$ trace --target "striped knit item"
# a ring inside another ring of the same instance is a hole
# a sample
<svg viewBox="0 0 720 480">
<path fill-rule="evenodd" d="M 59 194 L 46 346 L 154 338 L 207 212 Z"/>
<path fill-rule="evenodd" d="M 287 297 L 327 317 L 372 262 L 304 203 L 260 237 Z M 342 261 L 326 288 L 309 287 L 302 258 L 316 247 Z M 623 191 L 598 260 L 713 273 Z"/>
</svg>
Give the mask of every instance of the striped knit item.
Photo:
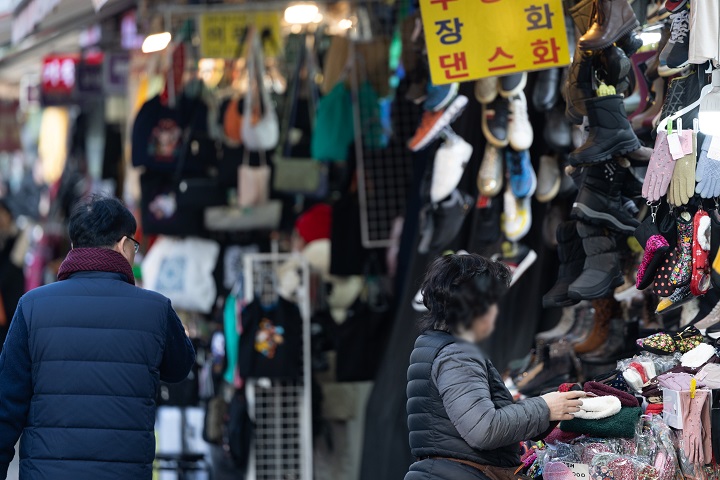
<svg viewBox="0 0 720 480">
<path fill-rule="evenodd" d="M 73 274 L 78 272 L 93 271 L 112 272 L 121 274 L 125 276 L 127 282 L 133 285 L 135 284 L 135 279 L 130 265 L 126 258 L 118 252 L 104 248 L 75 248 L 70 251 L 61 265 L 58 272 L 58 280 L 66 280 Z"/>
</svg>

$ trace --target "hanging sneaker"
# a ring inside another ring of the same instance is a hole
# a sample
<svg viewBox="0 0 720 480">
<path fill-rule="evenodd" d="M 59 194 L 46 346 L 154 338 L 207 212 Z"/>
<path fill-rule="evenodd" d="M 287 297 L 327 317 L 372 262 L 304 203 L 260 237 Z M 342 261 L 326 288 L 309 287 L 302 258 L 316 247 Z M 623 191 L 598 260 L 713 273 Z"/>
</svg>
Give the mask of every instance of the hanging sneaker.
<svg viewBox="0 0 720 480">
<path fill-rule="evenodd" d="M 489 104 L 497 97 L 498 91 L 498 77 L 488 77 L 479 79 L 475 82 L 474 91 L 477 101 L 483 104 Z"/>
<path fill-rule="evenodd" d="M 538 183 L 535 195 L 538 201 L 542 203 L 549 202 L 555 198 L 560 190 L 561 180 L 561 176 L 556 156 L 546 155 L 540 156 L 540 162 L 538 174 Z"/>
<path fill-rule="evenodd" d="M 436 112 L 443 110 L 458 96 L 459 84 L 457 82 L 449 84 L 437 86 L 432 84 L 428 85 L 427 96 L 423 104 L 423 108 L 427 111 Z"/>
<path fill-rule="evenodd" d="M 509 98 L 519 94 L 524 90 L 527 82 L 527 72 L 513 74 L 500 77 L 499 82 L 499 91 L 500 95 L 506 98 Z"/>
<path fill-rule="evenodd" d="M 532 196 L 535 192 L 537 185 L 537 179 L 530 160 L 529 152 L 525 150 L 518 152 L 511 149 L 506 149 L 505 154 L 510 187 L 514 196 L 518 198 L 523 198 Z"/>
<path fill-rule="evenodd" d="M 661 52 L 659 57 L 660 65 L 665 65 L 670 68 L 680 68 L 687 65 L 689 56 L 689 11 L 686 7 L 679 12 L 671 15 L 672 20 L 670 38 L 667 44 Z"/>
<path fill-rule="evenodd" d="M 473 151 L 473 147 L 467 142 L 457 135 L 450 135 L 445 141 L 437 150 L 434 159 L 432 179 L 430 191 L 430 198 L 432 203 L 438 203 L 447 198 L 457 187 L 460 182 Z"/>
<path fill-rule="evenodd" d="M 666 0 L 665 5 L 666 10 L 671 13 L 677 13 L 681 8 L 687 4 L 687 0 Z"/>
<path fill-rule="evenodd" d="M 509 142 L 508 135 L 509 103 L 507 99 L 498 96 L 497 98 L 487 105 L 483 105 L 482 114 L 482 123 L 481 125 L 483 133 L 487 141 L 494 146 L 500 148 L 507 146 Z"/>
<path fill-rule="evenodd" d="M 487 142 L 482 161 L 478 174 L 477 181 L 477 188 L 484 197 L 494 197 L 499 193 L 502 187 L 503 179 L 503 161 L 501 157 L 501 151 Z"/>
<path fill-rule="evenodd" d="M 519 199 L 514 196 L 509 186 L 505 191 L 503 199 L 503 213 L 501 217 L 502 226 L 507 240 L 515 242 L 526 236 L 530 229 L 532 223 L 530 197 L 526 197 L 523 199 Z"/>
<path fill-rule="evenodd" d="M 511 288 L 517 281 L 537 259 L 537 255 L 535 251 L 523 244 L 506 241 L 502 243 L 502 255 L 497 254 L 492 256 L 492 260 L 500 261 L 508 266 L 512 275 L 510 285 Z"/>
<path fill-rule="evenodd" d="M 412 151 L 419 151 L 426 147 L 438 137 L 444 128 L 449 126 L 462 112 L 466 106 L 468 101 L 467 97 L 459 94 L 450 105 L 444 110 L 436 112 L 424 111 L 421 122 L 414 135 L 408 142 L 408 148 Z"/>
<path fill-rule="evenodd" d="M 519 151 L 529 149 L 533 141 L 533 130 L 528 117 L 526 96 L 521 90 L 519 94 L 511 98 L 509 110 L 510 112 L 507 133 L 509 143 L 512 148 Z"/>
</svg>

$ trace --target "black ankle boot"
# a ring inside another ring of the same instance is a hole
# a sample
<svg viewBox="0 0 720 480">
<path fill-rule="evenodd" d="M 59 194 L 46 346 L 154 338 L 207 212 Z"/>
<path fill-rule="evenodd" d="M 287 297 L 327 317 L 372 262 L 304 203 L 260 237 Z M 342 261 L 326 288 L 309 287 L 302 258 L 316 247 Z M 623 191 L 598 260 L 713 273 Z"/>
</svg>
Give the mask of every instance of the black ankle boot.
<svg viewBox="0 0 720 480">
<path fill-rule="evenodd" d="M 587 256 L 581 275 L 568 287 L 568 297 L 577 300 L 591 300 L 610 296 L 615 288 L 624 283 L 623 275 L 620 266 L 617 242 L 615 236 L 608 233 L 605 229 L 577 222 L 578 235 L 582 238 L 584 251 Z"/>
<path fill-rule="evenodd" d="M 573 124 L 580 125 L 583 123 L 583 117 L 588 115 L 585 103 L 594 97 L 593 82 L 593 56 L 585 53 L 578 48 L 575 52 L 572 63 L 569 70 L 567 82 L 564 86 L 564 97 L 566 101 L 566 116 Z"/>
<path fill-rule="evenodd" d="M 577 233 L 576 222 L 572 221 L 562 222 L 557 228 L 556 235 L 558 243 L 558 253 L 560 260 L 560 265 L 557 280 L 555 284 L 543 297 L 542 301 L 545 308 L 574 305 L 578 301 L 568 298 L 568 286 L 582 273 L 586 255 L 583 249 L 582 240 Z"/>
<path fill-rule="evenodd" d="M 642 146 L 633 131 L 627 117 L 624 106 L 622 95 L 608 95 L 585 100 L 585 105 L 587 112 L 589 127 L 589 135 L 585 144 L 569 154 L 568 160 L 570 165 L 575 166 L 591 165 L 608 161 L 614 156 L 620 156 L 638 150 Z"/>
<path fill-rule="evenodd" d="M 557 390 L 560 384 L 573 382 L 578 380 L 579 367 L 577 358 L 572 351 L 572 347 L 565 342 L 561 341 L 550 345 L 548 359 L 542 365 L 542 370 L 533 377 L 531 381 L 518 388 L 520 392 L 527 396 L 536 396 L 544 392 L 549 391 Z"/>
<path fill-rule="evenodd" d="M 570 217 L 588 224 L 604 227 L 620 232 L 632 234 L 641 223 L 625 208 L 621 193 L 628 173 L 628 169 L 621 167 L 614 161 L 603 165 L 597 165 L 585 168 L 585 174 L 581 188 L 571 210 Z"/>
</svg>

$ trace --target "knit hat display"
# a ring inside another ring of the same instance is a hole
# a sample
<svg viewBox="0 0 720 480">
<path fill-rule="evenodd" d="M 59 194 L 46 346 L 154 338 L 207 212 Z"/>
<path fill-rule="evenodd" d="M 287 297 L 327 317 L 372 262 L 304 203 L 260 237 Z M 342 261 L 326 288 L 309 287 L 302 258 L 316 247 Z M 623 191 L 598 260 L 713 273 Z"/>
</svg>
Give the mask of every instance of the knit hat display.
<svg viewBox="0 0 720 480">
<path fill-rule="evenodd" d="M 331 220 L 332 210 L 329 204 L 317 204 L 310 208 L 305 212 L 299 216 L 295 224 L 295 228 L 306 243 L 321 239 L 329 239 L 331 236 Z"/>
<path fill-rule="evenodd" d="M 589 420 L 596 420 L 610 417 L 619 413 L 621 406 L 621 402 L 616 396 L 609 396 L 591 397 L 587 397 L 582 400 L 582 405 L 579 406 L 580 410 L 574 414 L 574 417 Z"/>
<path fill-rule="evenodd" d="M 575 476 L 568 466 L 564 463 L 559 461 L 549 461 L 545 466 L 543 470 L 543 478 L 546 480 L 574 480 Z"/>
<path fill-rule="evenodd" d="M 584 383 L 584 391 L 588 393 L 592 393 L 599 396 L 605 396 L 610 395 L 618 398 L 623 407 L 639 407 L 638 399 L 629 393 L 617 389 L 608 385 L 593 381 Z"/>
<path fill-rule="evenodd" d="M 640 375 L 638 371 L 632 368 L 628 368 L 623 372 L 623 376 L 628 384 L 633 390 L 637 392 L 641 391 L 644 384 L 642 376 Z"/>
<path fill-rule="evenodd" d="M 562 421 L 559 428 L 564 431 L 584 434 L 604 438 L 633 438 L 635 434 L 635 429 L 642 412 L 641 407 L 622 407 L 619 413 L 613 416 L 607 418 L 596 420 L 589 420 L 578 418 L 570 420 Z"/>
<path fill-rule="evenodd" d="M 547 444 L 568 443 L 582 435 L 578 433 L 568 432 L 563 431 L 559 428 L 555 428 L 545 437 L 544 442 Z"/>
<path fill-rule="evenodd" d="M 713 346 L 703 343 L 686 353 L 681 358 L 681 365 L 685 367 L 699 368 L 709 360 L 715 353 L 715 349 Z"/>
</svg>

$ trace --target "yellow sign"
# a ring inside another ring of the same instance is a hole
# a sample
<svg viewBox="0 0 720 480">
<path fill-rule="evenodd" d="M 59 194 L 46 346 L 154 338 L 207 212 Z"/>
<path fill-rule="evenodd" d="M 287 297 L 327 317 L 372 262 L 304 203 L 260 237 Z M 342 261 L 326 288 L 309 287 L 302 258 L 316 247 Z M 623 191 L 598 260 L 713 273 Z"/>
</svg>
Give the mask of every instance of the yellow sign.
<svg viewBox="0 0 720 480">
<path fill-rule="evenodd" d="M 269 57 L 277 56 L 280 52 L 282 42 L 280 28 L 280 14 L 276 12 L 249 12 L 247 13 L 239 13 L 205 14 L 201 15 L 200 27 L 201 55 L 207 58 L 239 58 L 244 52 L 244 46 L 240 42 L 244 39 L 247 28 L 253 25 L 262 35 L 265 55 Z"/>
<path fill-rule="evenodd" d="M 546 69 L 570 64 L 570 57 L 561 0 L 420 0 L 420 4 L 432 81 L 437 85 L 486 77 L 507 75 L 516 72 Z"/>
</svg>

